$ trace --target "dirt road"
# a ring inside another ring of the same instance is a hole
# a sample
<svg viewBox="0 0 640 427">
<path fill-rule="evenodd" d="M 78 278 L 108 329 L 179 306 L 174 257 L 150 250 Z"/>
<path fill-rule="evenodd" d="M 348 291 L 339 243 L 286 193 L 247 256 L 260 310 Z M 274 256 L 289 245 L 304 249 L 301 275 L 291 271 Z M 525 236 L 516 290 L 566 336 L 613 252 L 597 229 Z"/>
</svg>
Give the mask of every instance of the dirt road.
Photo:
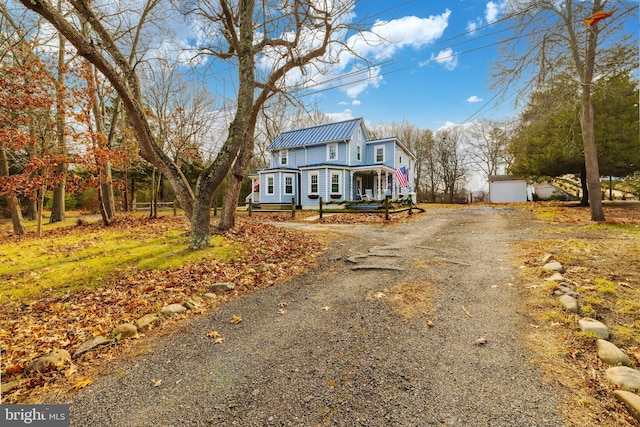
<svg viewBox="0 0 640 427">
<path fill-rule="evenodd" d="M 428 211 L 411 223 L 394 226 L 326 226 L 340 234 L 318 268 L 285 285 L 273 287 L 221 307 L 215 315 L 189 323 L 171 335 L 156 341 L 149 354 L 111 367 L 112 374 L 99 379 L 71 402 L 72 426 L 441 426 L 563 426 L 554 404 L 563 397 L 541 378 L 521 337 L 529 326 L 521 311 L 518 287 L 511 284 L 517 272 L 509 242 L 525 237 L 528 225 L 517 211 L 484 207 L 465 209 Z M 207 334 L 215 330 L 225 340 L 217 345 Z M 233 325 L 229 320 L 238 315 L 243 321 Z M 482 336 L 487 344 L 473 345 Z"/>
</svg>

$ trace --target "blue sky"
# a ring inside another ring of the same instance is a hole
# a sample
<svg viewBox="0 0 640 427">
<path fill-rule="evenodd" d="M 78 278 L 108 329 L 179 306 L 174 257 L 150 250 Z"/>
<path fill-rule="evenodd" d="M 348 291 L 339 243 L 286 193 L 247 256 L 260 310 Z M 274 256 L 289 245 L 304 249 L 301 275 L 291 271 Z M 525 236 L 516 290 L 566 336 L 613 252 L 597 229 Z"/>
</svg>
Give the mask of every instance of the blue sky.
<svg viewBox="0 0 640 427">
<path fill-rule="evenodd" d="M 379 23 L 379 31 L 389 35 L 389 39 L 401 41 L 391 48 L 386 63 L 381 66 L 378 80 L 360 91 L 347 91 L 348 87 L 323 91 L 311 96 L 318 103 L 321 110 L 337 118 L 362 117 L 371 125 L 406 120 L 414 125 L 435 130 L 449 122 L 460 123 L 470 118 L 484 117 L 498 120 L 513 115 L 512 98 L 497 107 L 491 100 L 496 93 L 489 90 L 491 62 L 497 58 L 498 46 L 494 45 L 505 34 L 487 35 L 503 28 L 499 21 L 501 9 L 499 2 L 477 0 L 437 1 L 367 0 L 357 2 L 356 11 L 358 17 L 371 16 L 385 23 Z"/>
</svg>

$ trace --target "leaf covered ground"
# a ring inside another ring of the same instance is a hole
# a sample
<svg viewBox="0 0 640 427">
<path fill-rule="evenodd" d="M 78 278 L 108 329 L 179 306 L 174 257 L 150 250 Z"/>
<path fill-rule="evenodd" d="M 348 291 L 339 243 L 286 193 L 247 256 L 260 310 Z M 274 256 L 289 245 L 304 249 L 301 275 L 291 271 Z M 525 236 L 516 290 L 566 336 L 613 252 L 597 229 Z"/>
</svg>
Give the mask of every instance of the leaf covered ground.
<svg viewBox="0 0 640 427">
<path fill-rule="evenodd" d="M 213 255 L 188 260 L 184 265 L 145 269 L 138 264 L 111 272 L 101 283 L 67 289 L 43 287 L 37 294 L 14 295 L 0 304 L 0 343 L 3 347 L 2 382 L 21 381 L 20 386 L 3 396 L 3 403 L 34 402 L 60 400 L 70 392 L 90 384 L 98 366 L 119 355 L 144 353 L 148 347 L 144 341 L 159 333 L 171 333 L 185 317 L 211 311 L 224 302 L 268 286 L 281 283 L 313 266 L 316 257 L 326 246 L 322 236 L 271 226 L 271 222 L 292 221 L 290 212 L 277 213 L 256 213 L 250 218 L 241 215 L 235 231 L 216 236 L 220 259 Z M 597 359 L 593 338 L 582 335 L 577 326 L 578 317 L 564 311 L 552 295 L 555 284 L 542 281 L 541 258 L 556 249 L 558 259 L 568 269 L 567 278 L 581 295 L 583 314 L 604 321 L 611 329 L 613 343 L 624 349 L 640 366 L 640 204 L 605 204 L 606 223 L 590 222 L 588 209 L 565 203 L 527 203 L 517 207 L 528 212 L 540 226 L 536 234 L 518 244 L 522 274 L 519 282 L 525 291 L 523 309 L 532 319 L 527 339 L 543 371 L 570 391 L 567 402 L 561 404 L 569 425 L 635 425 L 626 412 L 611 396 L 613 388 L 604 378 L 605 365 Z M 190 311 L 178 318 L 167 318 L 136 340 L 124 340 L 80 356 L 70 365 L 40 373 L 24 374 L 25 367 L 37 357 L 57 348 L 68 349 L 72 354 L 81 342 L 95 335 L 108 334 L 114 327 L 160 309 L 164 305 L 207 292 L 211 283 L 233 281 L 237 286 L 234 291 L 222 294 L 203 308 Z M 96 235 L 104 230 L 98 223 L 50 230 L 41 240 L 29 237 L 15 239 L 3 234 L 3 251 L 15 244 L 25 250 L 73 234 L 94 243 L 69 243 L 56 248 L 56 252 L 73 253 L 98 244 Z M 188 223 L 182 218 L 165 217 L 155 220 L 123 217 L 115 225 L 115 231 L 153 240 L 167 235 L 187 241 Z M 390 221 L 384 221 L 384 214 L 329 214 L 319 221 L 312 213 L 298 212 L 294 221 L 333 224 L 365 223 L 382 225 L 412 220 L 407 213 L 393 215 Z M 420 295 L 404 287 L 389 291 L 398 292 L 416 307 L 403 307 L 428 312 L 431 295 Z M 422 205 L 429 208 L 453 207 L 440 205 Z M 165 259 L 174 252 L 160 251 Z"/>
<path fill-rule="evenodd" d="M 21 386 L 3 395 L 3 403 L 37 401 L 39 392 L 49 387 L 72 388 L 85 381 L 94 359 L 109 359 L 120 345 L 105 347 L 74 359 L 74 366 L 63 370 L 51 369 L 46 372 L 25 375 L 24 371 L 34 359 L 56 349 L 66 349 L 72 354 L 83 341 L 98 335 L 109 336 L 113 328 L 123 323 L 136 323 L 137 319 L 148 313 L 157 313 L 164 305 L 181 302 L 188 297 L 209 292 L 211 283 L 233 282 L 237 285 L 233 291 L 219 295 L 200 311 L 210 310 L 225 301 L 267 286 L 282 283 L 313 265 L 316 254 L 323 250 L 325 243 L 307 233 L 268 226 L 258 219 L 240 219 L 237 228 L 216 237 L 225 240 L 219 245 L 236 248 L 232 258 L 225 256 L 221 259 L 201 253 L 197 261 L 187 256 L 184 265 L 162 269 L 144 269 L 134 265 L 123 269 L 113 268 L 108 277 L 97 284 L 77 285 L 70 289 L 41 287 L 38 293 L 28 293 L 19 297 L 6 295 L 0 309 L 3 315 L 0 321 L 0 339 L 2 347 L 2 383 L 19 381 Z M 95 237 L 105 230 L 98 224 L 86 224 L 78 227 L 60 228 L 49 232 L 41 239 L 26 237 L 7 242 L 5 248 L 20 244 L 25 249 L 48 241 L 56 252 L 63 250 L 71 257 L 100 245 L 100 240 Z M 109 230 L 112 234 L 118 230 L 129 237 L 121 242 L 124 246 L 133 239 L 164 235 L 168 229 L 182 234 L 186 244 L 189 225 L 184 218 L 167 216 L 156 219 L 120 218 Z M 66 248 L 55 247 L 56 238 L 67 238 L 70 233 L 77 237 L 77 243 Z M 165 319 L 164 323 L 171 324 L 174 320 Z M 82 267 L 83 260 L 75 261 Z"/>
<path fill-rule="evenodd" d="M 188 297 L 209 292 L 212 284 L 232 281 L 236 286 L 233 291 L 221 294 L 202 307 L 179 317 L 211 311 L 224 302 L 262 288 L 285 282 L 314 265 L 316 256 L 326 248 L 324 238 L 293 230 L 271 226 L 270 222 L 292 221 L 290 212 L 239 215 L 237 227 L 230 231 L 212 236 L 212 247 L 199 251 L 187 251 L 189 224 L 184 217 L 162 216 L 156 219 L 137 216 L 120 215 L 112 226 L 105 228 L 98 222 L 80 221 L 75 225 L 50 227 L 40 240 L 32 236 L 13 237 L 7 225 L 0 229 L 3 244 L 0 275 L 5 279 L 0 285 L 0 345 L 2 349 L 2 383 L 20 384 L 1 397 L 4 403 L 38 402 L 51 393 L 60 394 L 89 385 L 96 366 L 130 346 L 131 341 L 118 341 L 74 358 L 72 365 L 26 374 L 25 370 L 37 358 L 57 349 L 66 349 L 72 356 L 81 343 L 95 336 L 110 336 L 113 329 L 124 323 L 136 324 L 136 320 L 148 313 L 158 313 L 164 305 L 183 302 Z M 397 213 L 387 220 L 379 213 L 327 215 L 322 220 L 307 212 L 298 212 L 294 221 L 347 224 L 353 223 L 388 224 L 410 220 L 408 213 Z M 140 335 L 143 339 L 159 330 L 168 329 L 180 320 L 162 317 L 162 321 Z"/>
<path fill-rule="evenodd" d="M 595 339 L 580 332 L 578 321 L 580 317 L 592 317 L 607 324 L 611 334 L 610 341 L 622 349 L 640 366 L 640 203 L 604 203 L 606 222 L 596 223 L 591 221 L 589 208 L 566 203 L 546 203 L 526 204 L 523 208 L 531 212 L 540 224 L 539 234 L 518 244 L 522 266 L 521 284 L 526 291 L 527 298 L 523 305 L 523 311 L 531 315 L 532 323 L 527 339 L 538 356 L 538 361 L 551 382 L 558 382 L 568 390 L 568 400 L 561 405 L 569 426 L 610 426 L 639 425 L 613 397 L 612 393 L 616 388 L 605 377 L 606 364 L 599 360 L 595 348 Z M 551 251 L 567 270 L 565 277 L 580 295 L 581 316 L 575 315 L 564 310 L 552 294 L 558 283 L 542 281 L 541 259 Z"/>
</svg>

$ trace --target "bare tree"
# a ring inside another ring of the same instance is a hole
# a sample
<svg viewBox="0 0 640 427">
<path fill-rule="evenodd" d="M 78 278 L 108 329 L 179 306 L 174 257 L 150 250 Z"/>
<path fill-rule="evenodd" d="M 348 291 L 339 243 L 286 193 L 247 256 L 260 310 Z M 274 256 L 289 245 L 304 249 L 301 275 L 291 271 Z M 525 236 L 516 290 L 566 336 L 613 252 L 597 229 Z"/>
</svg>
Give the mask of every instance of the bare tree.
<svg viewBox="0 0 640 427">
<path fill-rule="evenodd" d="M 197 2 L 183 2 L 185 15 L 195 16 L 202 22 L 206 23 L 201 29 L 210 44 L 201 47 L 201 54 L 238 64 L 236 115 L 229 129 L 228 141 L 240 141 L 238 153 L 234 158 L 219 225 L 221 231 L 234 226 L 236 207 L 241 185 L 254 153 L 257 117 L 268 99 L 277 93 L 288 94 L 295 84 L 301 87 L 307 73 L 314 73 L 327 65 L 338 61 L 337 52 L 331 50 L 344 38 L 349 27 L 345 21 L 354 3 L 348 0 L 288 0 L 284 1 L 226 0 L 201 0 Z M 299 71 L 298 81 L 291 79 L 294 71 Z"/>
<path fill-rule="evenodd" d="M 516 34 L 496 65 L 495 86 L 508 87 L 524 78 L 534 75 L 527 86 L 541 84 L 558 71 L 566 71 L 568 63 L 574 71 L 574 76 L 581 89 L 581 112 L 580 119 L 592 221 L 601 221 L 605 219 L 602 206 L 600 178 L 594 132 L 594 117 L 591 90 L 595 75 L 605 75 L 611 70 L 617 71 L 626 68 L 620 64 L 637 64 L 637 44 L 631 40 L 632 34 L 620 34 L 624 29 L 624 18 L 634 16 L 638 3 L 621 0 L 595 0 L 591 2 L 572 0 L 511 0 L 507 3 L 510 9 L 509 16 L 513 22 Z M 599 22 L 584 22 L 590 16 L 608 7 L 616 13 Z"/>
<path fill-rule="evenodd" d="M 442 129 L 437 132 L 435 138 L 435 148 L 436 172 L 443 185 L 444 197 L 449 203 L 453 203 L 455 198 L 456 192 L 463 187 L 468 177 L 469 170 L 466 164 L 466 152 L 463 146 L 462 132 L 458 127 L 451 129 Z"/>
<path fill-rule="evenodd" d="M 76 14 L 92 28 L 88 39 L 74 19 L 62 14 L 47 1 L 37 0 L 19 0 L 23 5 L 44 17 L 90 62 L 108 79 L 120 98 L 138 140 L 141 156 L 159 169 L 171 184 L 180 204 L 191 221 L 191 247 L 200 248 L 210 245 L 210 209 L 215 191 L 232 167 L 220 228 L 227 229 L 235 225 L 235 210 L 242 180 L 253 155 L 255 126 L 258 112 L 272 94 L 291 87 L 288 72 L 301 69 L 301 74 L 317 69 L 321 64 L 339 60 L 334 52 L 329 52 L 329 46 L 346 37 L 348 26 L 344 23 L 353 5 L 351 1 L 316 1 L 312 0 L 264 1 L 258 3 L 254 0 L 184 2 L 182 7 L 187 16 L 196 16 L 207 25 L 200 28 L 203 40 L 212 41 L 211 46 L 202 46 L 202 54 L 230 61 L 237 69 L 237 93 L 234 117 L 230 124 L 227 138 L 214 159 L 200 174 L 194 192 L 178 166 L 169 155 L 162 150 L 152 130 L 144 103 L 137 71 L 124 52 L 126 47 L 118 44 L 114 34 L 127 23 L 119 22 L 119 17 L 81 0 L 67 0 Z M 272 63 L 259 76 L 256 70 L 257 56 Z M 144 11 L 156 7 L 157 1 L 147 0 Z"/>
<path fill-rule="evenodd" d="M 435 144 L 433 133 L 431 130 L 421 128 L 411 124 L 405 120 L 399 123 L 394 122 L 388 125 L 380 125 L 370 131 L 375 137 L 390 136 L 397 136 L 401 142 L 407 146 L 416 156 L 416 163 L 414 181 L 414 187 L 416 191 L 418 199 L 433 201 L 438 188 L 440 186 L 433 161 L 435 158 L 434 154 Z"/>
<path fill-rule="evenodd" d="M 492 175 L 496 175 L 507 168 L 511 162 L 508 149 L 510 138 L 510 126 L 508 122 L 498 122 L 485 119 L 481 119 L 474 122 L 470 128 L 465 133 L 469 149 L 468 153 L 473 164 L 481 170 L 487 179 Z"/>
</svg>

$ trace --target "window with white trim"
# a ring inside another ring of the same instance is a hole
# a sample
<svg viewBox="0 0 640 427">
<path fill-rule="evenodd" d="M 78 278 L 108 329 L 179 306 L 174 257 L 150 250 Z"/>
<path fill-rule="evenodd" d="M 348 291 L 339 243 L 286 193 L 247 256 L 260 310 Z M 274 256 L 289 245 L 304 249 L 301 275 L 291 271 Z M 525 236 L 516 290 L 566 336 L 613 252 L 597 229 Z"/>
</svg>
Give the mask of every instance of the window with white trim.
<svg viewBox="0 0 640 427">
<path fill-rule="evenodd" d="M 274 175 L 267 175 L 266 178 L 266 194 L 269 195 L 273 195 L 275 192 L 275 187 L 274 182 L 275 180 Z"/>
<path fill-rule="evenodd" d="M 356 147 L 356 157 L 357 161 L 361 161 L 362 156 L 361 153 L 361 146 L 359 143 Z"/>
<path fill-rule="evenodd" d="M 384 162 L 384 155 L 385 153 L 384 146 L 378 146 L 376 147 L 375 148 L 375 161 L 376 163 L 380 163 Z"/>
<path fill-rule="evenodd" d="M 282 166 L 286 166 L 288 163 L 288 150 L 281 150 L 280 153 L 280 165 Z"/>
<path fill-rule="evenodd" d="M 340 194 L 340 173 L 336 172 L 332 172 L 330 177 L 331 181 L 331 194 Z"/>
<path fill-rule="evenodd" d="M 327 160 L 331 161 L 333 160 L 337 160 L 338 158 L 338 146 L 337 142 L 332 144 L 328 144 L 327 147 Z"/>
<path fill-rule="evenodd" d="M 294 183 L 293 175 L 285 175 L 284 178 L 284 194 L 287 195 L 293 195 L 293 187 L 294 189 L 293 181 Z"/>
<path fill-rule="evenodd" d="M 317 195 L 319 192 L 319 176 L 317 172 L 315 173 L 311 173 L 309 176 L 309 194 Z"/>
</svg>

